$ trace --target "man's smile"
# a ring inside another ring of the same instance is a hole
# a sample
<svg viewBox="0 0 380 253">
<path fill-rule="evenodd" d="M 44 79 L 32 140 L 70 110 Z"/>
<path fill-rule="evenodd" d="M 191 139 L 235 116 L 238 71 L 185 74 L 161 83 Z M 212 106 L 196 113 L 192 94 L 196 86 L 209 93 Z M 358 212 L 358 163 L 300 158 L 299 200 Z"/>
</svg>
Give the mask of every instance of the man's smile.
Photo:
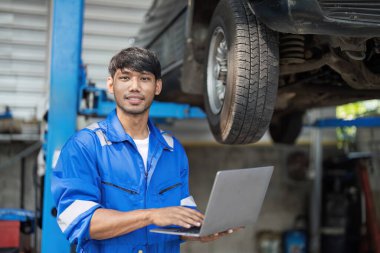
<svg viewBox="0 0 380 253">
<path fill-rule="evenodd" d="M 125 99 L 131 104 L 136 104 L 136 105 L 141 103 L 141 102 L 145 100 L 144 96 L 140 95 L 128 95 L 124 96 L 124 98 Z"/>
</svg>

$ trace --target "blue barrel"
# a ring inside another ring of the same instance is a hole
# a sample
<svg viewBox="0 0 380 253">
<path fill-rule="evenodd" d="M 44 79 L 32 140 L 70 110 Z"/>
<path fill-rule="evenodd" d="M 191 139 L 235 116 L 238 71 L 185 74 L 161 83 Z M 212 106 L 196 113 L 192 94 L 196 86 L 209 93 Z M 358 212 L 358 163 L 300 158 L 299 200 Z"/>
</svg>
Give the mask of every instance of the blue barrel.
<svg viewBox="0 0 380 253">
<path fill-rule="evenodd" d="M 307 251 L 307 239 L 306 232 L 302 230 L 292 230 L 285 232 L 283 236 L 283 243 L 284 253 L 306 253 Z"/>
</svg>

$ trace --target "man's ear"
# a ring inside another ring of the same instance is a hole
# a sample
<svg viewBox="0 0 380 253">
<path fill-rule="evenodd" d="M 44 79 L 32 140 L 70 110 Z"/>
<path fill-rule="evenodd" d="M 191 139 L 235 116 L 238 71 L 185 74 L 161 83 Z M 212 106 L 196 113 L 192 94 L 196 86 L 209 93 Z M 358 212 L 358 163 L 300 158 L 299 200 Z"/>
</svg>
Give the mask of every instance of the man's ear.
<svg viewBox="0 0 380 253">
<path fill-rule="evenodd" d="M 162 81 L 163 80 L 160 79 L 156 80 L 155 95 L 159 95 L 161 93 L 162 87 Z"/>
<path fill-rule="evenodd" d="M 114 93 L 113 88 L 113 79 L 110 75 L 107 79 L 107 88 L 109 93 L 112 94 Z"/>
</svg>

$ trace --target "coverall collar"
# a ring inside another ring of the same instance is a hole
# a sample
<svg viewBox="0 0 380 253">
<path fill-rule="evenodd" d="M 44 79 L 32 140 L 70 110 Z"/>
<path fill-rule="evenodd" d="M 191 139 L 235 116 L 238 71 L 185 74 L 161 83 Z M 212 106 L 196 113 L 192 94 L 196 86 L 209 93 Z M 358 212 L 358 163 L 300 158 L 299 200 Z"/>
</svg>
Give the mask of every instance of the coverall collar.
<svg viewBox="0 0 380 253">
<path fill-rule="evenodd" d="M 115 109 L 107 116 L 106 123 L 106 134 L 110 142 L 121 142 L 126 141 L 133 142 L 131 136 L 126 133 L 118 117 L 117 116 L 116 109 Z M 159 141 L 164 147 L 166 149 L 172 150 L 173 149 L 166 141 L 163 137 L 161 131 L 154 125 L 153 121 L 149 118 L 148 121 L 148 125 L 150 132 L 150 134 L 157 138 Z"/>
</svg>

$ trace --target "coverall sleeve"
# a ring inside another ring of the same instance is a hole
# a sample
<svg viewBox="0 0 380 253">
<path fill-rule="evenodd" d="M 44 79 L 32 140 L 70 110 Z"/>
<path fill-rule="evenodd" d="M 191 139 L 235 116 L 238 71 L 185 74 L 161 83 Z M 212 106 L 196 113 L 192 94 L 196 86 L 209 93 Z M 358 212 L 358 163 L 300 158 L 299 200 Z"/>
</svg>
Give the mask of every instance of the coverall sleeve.
<svg viewBox="0 0 380 253">
<path fill-rule="evenodd" d="M 181 200 L 181 206 L 184 206 L 193 209 L 197 210 L 197 206 L 195 202 L 193 197 L 190 195 L 189 188 L 189 165 L 187 156 L 185 151 L 183 147 L 181 146 L 182 157 L 181 162 L 182 160 L 181 169 L 181 176 L 182 184 L 181 195 L 182 193 Z M 183 243 L 187 241 L 181 238 L 179 243 Z"/>
<path fill-rule="evenodd" d="M 181 157 L 182 155 L 181 174 L 182 187 L 181 194 L 182 194 L 181 199 L 181 206 L 185 206 L 191 208 L 196 209 L 196 204 L 193 198 L 190 194 L 189 189 L 189 165 L 187 156 L 185 151 L 181 145 Z"/>
<path fill-rule="evenodd" d="M 61 151 L 55 170 L 53 168 L 51 189 L 57 210 L 57 221 L 60 228 L 70 243 L 77 245 L 77 252 L 81 252 L 84 244 L 90 239 L 89 230 L 90 223 L 93 213 L 97 208 L 101 207 L 100 202 L 101 194 L 99 185 L 100 179 L 96 164 L 96 143 L 89 147 L 90 141 L 84 142 L 76 137 L 72 137 L 65 145 Z M 89 140 L 92 136 L 87 136 Z"/>
</svg>

